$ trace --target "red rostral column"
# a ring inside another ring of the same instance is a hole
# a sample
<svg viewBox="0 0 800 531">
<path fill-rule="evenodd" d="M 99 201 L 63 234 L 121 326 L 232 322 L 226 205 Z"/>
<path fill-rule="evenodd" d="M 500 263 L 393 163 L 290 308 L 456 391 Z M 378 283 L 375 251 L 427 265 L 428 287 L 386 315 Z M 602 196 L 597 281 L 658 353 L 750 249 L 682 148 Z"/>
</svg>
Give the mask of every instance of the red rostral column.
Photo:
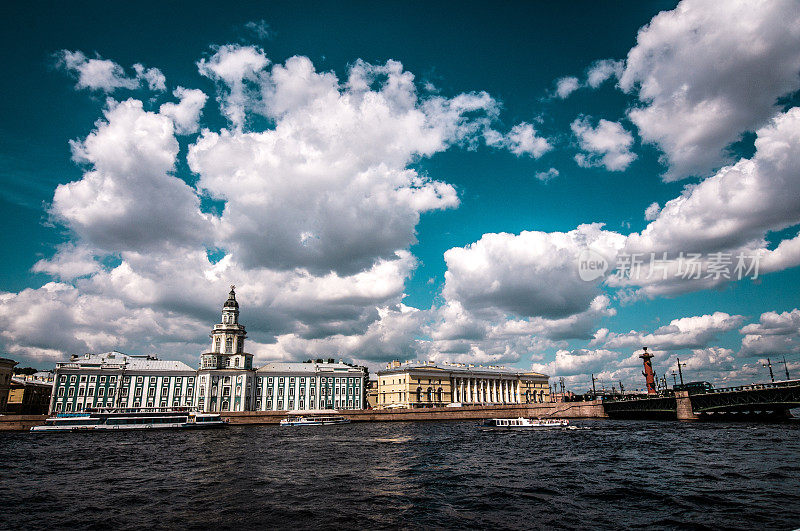
<svg viewBox="0 0 800 531">
<path fill-rule="evenodd" d="M 652 354 L 647 352 L 647 347 L 643 347 L 643 353 L 639 357 L 643 359 L 644 366 L 644 370 L 642 374 L 646 377 L 646 382 L 648 395 L 653 395 L 657 394 L 655 383 L 654 372 L 652 366 L 651 360 L 654 356 Z"/>
</svg>

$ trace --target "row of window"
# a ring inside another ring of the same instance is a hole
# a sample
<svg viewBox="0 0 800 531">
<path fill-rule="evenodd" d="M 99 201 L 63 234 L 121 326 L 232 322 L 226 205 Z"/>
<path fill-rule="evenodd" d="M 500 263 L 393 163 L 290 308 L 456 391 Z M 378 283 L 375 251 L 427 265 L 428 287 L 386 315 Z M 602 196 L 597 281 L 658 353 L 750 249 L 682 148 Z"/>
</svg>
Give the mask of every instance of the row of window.
<svg viewBox="0 0 800 531">
<path fill-rule="evenodd" d="M 265 410 L 306 410 L 330 408 L 340 409 L 360 409 L 361 399 L 357 397 L 347 400 L 343 399 L 339 400 L 324 399 L 317 402 L 311 400 L 307 402 L 301 399 L 296 402 L 292 399 L 285 401 L 281 399 L 274 401 L 268 398 L 265 402 L 266 406 Z M 256 410 L 262 410 L 263 401 L 259 398 L 256 402 Z M 294 407 L 297 403 L 297 408 Z"/>
<path fill-rule="evenodd" d="M 72 384 L 76 382 L 83 383 L 94 383 L 98 382 L 102 384 L 106 383 L 108 377 L 108 383 L 113 384 L 117 382 L 117 376 L 113 375 L 106 376 L 104 375 L 78 375 L 74 374 L 70 375 L 62 374 L 59 378 L 59 383 L 64 384 L 68 382 Z M 158 377 L 165 381 L 173 379 L 176 385 L 181 385 L 183 381 L 183 377 L 178 376 L 176 377 Z M 131 380 L 132 376 L 123 376 L 123 384 L 129 384 Z M 136 383 L 143 384 L 144 380 L 144 376 L 136 376 Z M 154 387 L 156 377 L 152 375 L 149 379 L 149 384 Z M 194 377 L 187 377 L 187 381 L 188 385 L 194 385 Z"/>
<path fill-rule="evenodd" d="M 268 384 L 273 384 L 275 379 L 277 378 L 279 384 L 283 385 L 286 379 L 288 378 L 290 385 L 294 385 L 296 380 L 300 386 L 304 384 L 308 381 L 312 387 L 316 385 L 316 377 L 271 377 L 259 377 L 259 383 L 263 385 L 265 378 Z M 321 377 L 319 381 L 323 384 L 328 383 L 329 385 L 336 384 L 359 386 L 362 378 L 354 377 Z"/>
</svg>

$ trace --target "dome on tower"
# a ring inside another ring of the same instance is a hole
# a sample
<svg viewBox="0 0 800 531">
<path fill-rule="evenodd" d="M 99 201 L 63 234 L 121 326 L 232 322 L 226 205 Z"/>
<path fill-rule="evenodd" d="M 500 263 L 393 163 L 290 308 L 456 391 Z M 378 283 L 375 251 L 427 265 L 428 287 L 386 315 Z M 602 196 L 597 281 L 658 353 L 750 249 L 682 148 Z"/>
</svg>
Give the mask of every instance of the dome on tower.
<svg viewBox="0 0 800 531">
<path fill-rule="evenodd" d="M 236 300 L 235 295 L 235 286 L 231 286 L 231 290 L 228 298 L 224 304 L 223 308 L 238 308 L 239 306 Z"/>
</svg>

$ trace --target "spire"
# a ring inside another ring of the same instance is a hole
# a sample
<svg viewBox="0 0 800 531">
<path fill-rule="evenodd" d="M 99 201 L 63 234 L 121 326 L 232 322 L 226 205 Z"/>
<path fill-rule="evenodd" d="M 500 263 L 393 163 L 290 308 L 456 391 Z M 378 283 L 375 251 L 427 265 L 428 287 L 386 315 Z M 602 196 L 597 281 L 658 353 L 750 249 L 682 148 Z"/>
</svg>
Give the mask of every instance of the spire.
<svg viewBox="0 0 800 531">
<path fill-rule="evenodd" d="M 228 298 L 224 304 L 224 308 L 238 308 L 239 306 L 235 296 L 235 285 L 231 285 L 231 290 L 230 290 Z"/>
</svg>

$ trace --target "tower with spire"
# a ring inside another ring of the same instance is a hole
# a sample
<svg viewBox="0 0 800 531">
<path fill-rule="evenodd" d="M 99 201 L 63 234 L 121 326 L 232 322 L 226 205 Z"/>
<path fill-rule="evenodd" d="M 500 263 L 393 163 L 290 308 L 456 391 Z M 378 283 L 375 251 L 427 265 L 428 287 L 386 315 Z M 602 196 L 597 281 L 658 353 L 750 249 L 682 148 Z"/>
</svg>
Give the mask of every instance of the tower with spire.
<svg viewBox="0 0 800 531">
<path fill-rule="evenodd" d="M 239 321 L 239 305 L 236 299 L 235 286 L 232 285 L 227 299 L 222 306 L 221 322 L 213 326 L 210 336 L 211 342 L 211 350 L 201 355 L 199 374 L 200 380 L 200 394 L 198 402 L 202 409 L 209 411 L 243 411 L 249 409 L 252 390 L 253 370 L 253 355 L 245 351 L 246 328 Z"/>
</svg>

